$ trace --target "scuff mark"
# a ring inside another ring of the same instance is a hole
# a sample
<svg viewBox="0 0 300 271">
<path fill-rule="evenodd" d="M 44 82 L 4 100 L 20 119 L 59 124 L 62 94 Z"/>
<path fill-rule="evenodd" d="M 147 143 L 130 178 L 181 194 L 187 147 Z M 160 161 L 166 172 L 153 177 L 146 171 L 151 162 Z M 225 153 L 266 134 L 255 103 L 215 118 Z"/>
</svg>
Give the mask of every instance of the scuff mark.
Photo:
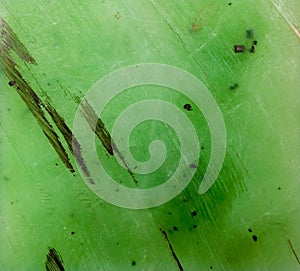
<svg viewBox="0 0 300 271">
<path fill-rule="evenodd" d="M 168 244 L 169 248 L 171 252 L 172 256 L 174 259 L 179 269 L 179 271 L 184 271 L 183 267 L 180 262 L 178 257 L 177 256 L 171 243 L 170 242 L 170 241 L 167 235 L 166 231 L 161 228 L 160 229 L 160 230 L 164 238 Z"/>
<path fill-rule="evenodd" d="M 290 249 L 292 252 L 298 264 L 300 265 L 300 260 L 292 244 L 290 240 L 288 239 L 287 241 Z"/>
<path fill-rule="evenodd" d="M 274 0 L 271 0 L 271 2 L 273 5 L 288 24 L 293 30 L 295 34 L 296 34 L 299 39 L 300 37 L 300 32 L 298 28 L 296 26 L 291 17 L 288 13 L 287 10 L 283 10 L 283 7 L 279 5 L 281 4 L 279 3 L 275 3 L 278 1 Z"/>
<path fill-rule="evenodd" d="M 59 253 L 54 249 L 56 248 L 49 248 L 49 251 L 46 258 L 45 266 L 47 271 L 63 271 L 65 270 L 63 264 L 63 260 Z"/>
</svg>

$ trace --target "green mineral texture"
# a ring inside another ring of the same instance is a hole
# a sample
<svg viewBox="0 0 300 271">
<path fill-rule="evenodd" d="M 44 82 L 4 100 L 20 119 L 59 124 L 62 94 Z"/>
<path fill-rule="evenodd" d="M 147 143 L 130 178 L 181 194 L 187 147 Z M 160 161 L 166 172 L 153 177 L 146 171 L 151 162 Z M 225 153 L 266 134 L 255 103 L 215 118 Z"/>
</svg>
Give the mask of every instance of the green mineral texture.
<svg viewBox="0 0 300 271">
<path fill-rule="evenodd" d="M 89 270 L 179 270 L 294 271 L 300 268 L 300 66 L 300 0 L 240 0 L 226 1 L 192 0 L 188 1 L 158 0 L 109 1 L 101 0 L 1 0 L 0 7 L 0 223 L 0 271 L 38 270 Z M 162 71 L 162 67 L 180 70 L 179 74 Z M 199 189 L 210 181 L 209 189 L 199 194 Z M 150 71 L 141 73 L 146 65 L 153 65 Z M 87 98 L 90 89 L 97 90 L 95 95 Z M 83 124 L 75 124 L 79 113 Z M 120 124 L 119 130 L 114 131 L 116 122 Z M 119 75 L 109 81 L 110 74 Z M 197 81 L 202 87 L 194 88 Z M 211 162 L 213 156 L 220 160 Z"/>
</svg>

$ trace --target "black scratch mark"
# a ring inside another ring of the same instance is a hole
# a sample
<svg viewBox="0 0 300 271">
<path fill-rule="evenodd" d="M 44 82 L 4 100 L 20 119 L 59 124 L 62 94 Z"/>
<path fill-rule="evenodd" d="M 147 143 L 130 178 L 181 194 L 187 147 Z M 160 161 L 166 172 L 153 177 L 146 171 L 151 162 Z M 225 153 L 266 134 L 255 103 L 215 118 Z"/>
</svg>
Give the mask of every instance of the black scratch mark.
<svg viewBox="0 0 300 271">
<path fill-rule="evenodd" d="M 287 240 L 288 242 L 289 247 L 293 254 L 298 264 L 300 265 L 300 261 L 298 256 L 290 240 L 289 239 Z"/>
<path fill-rule="evenodd" d="M 63 266 L 63 260 L 61 256 L 59 254 L 55 249 L 56 248 L 49 248 L 49 252 L 48 252 L 46 260 L 45 265 L 47 271 L 63 271 L 65 270 Z"/>
<path fill-rule="evenodd" d="M 174 259 L 180 271 L 184 271 L 183 267 L 180 262 L 179 259 L 176 254 L 173 248 L 171 243 L 170 242 L 168 237 L 166 231 L 161 228 L 160 229 L 160 230 L 164 238 L 168 244 L 169 248 L 171 252 L 172 256 Z"/>
</svg>

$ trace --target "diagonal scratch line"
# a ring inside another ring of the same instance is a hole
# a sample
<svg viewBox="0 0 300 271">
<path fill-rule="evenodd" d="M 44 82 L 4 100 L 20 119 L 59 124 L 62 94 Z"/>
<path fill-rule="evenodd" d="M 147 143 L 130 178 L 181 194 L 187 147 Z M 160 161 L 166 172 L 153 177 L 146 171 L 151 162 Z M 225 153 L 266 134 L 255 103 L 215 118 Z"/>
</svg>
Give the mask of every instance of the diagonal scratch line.
<svg viewBox="0 0 300 271">
<path fill-rule="evenodd" d="M 271 2 L 273 5 L 277 10 L 280 14 L 285 20 L 288 24 L 293 30 L 297 37 L 300 38 L 300 32 L 299 30 L 293 22 L 289 15 L 284 12 L 280 6 L 273 1 L 275 0 L 271 0 Z"/>
<path fill-rule="evenodd" d="M 290 248 L 295 258 L 299 265 L 300 265 L 300 261 L 298 256 L 290 240 L 288 238 L 287 242 L 288 241 L 289 248 Z"/>
<path fill-rule="evenodd" d="M 177 256 L 171 243 L 170 242 L 170 241 L 167 235 L 166 231 L 161 228 L 160 229 L 160 230 L 164 238 L 168 244 L 169 248 L 176 263 L 179 269 L 179 271 L 184 271 L 183 267 L 180 262 L 178 257 Z"/>
</svg>

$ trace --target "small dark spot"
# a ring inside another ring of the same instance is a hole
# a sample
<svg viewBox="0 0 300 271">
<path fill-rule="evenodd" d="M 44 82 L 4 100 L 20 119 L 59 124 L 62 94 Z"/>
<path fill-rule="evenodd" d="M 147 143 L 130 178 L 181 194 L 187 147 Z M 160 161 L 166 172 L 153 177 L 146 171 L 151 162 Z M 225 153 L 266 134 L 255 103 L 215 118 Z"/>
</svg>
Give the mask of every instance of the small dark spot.
<svg viewBox="0 0 300 271">
<path fill-rule="evenodd" d="M 178 229 L 175 225 L 173 228 L 174 231 L 178 231 Z"/>
<path fill-rule="evenodd" d="M 119 245 L 121 243 L 118 242 L 115 244 Z"/>
<path fill-rule="evenodd" d="M 239 85 L 236 83 L 232 85 L 228 88 L 231 90 L 236 90 L 234 89 L 238 88 Z"/>
<path fill-rule="evenodd" d="M 174 214 L 171 212 L 167 212 L 167 214 L 172 215 Z"/>
<path fill-rule="evenodd" d="M 58 166 L 58 163 L 55 163 L 55 166 Z"/>
<path fill-rule="evenodd" d="M 133 266 L 137 265 L 136 264 L 136 261 L 132 261 L 131 264 Z"/>
<path fill-rule="evenodd" d="M 185 203 L 189 201 L 189 199 L 188 198 L 184 198 L 183 201 Z"/>
<path fill-rule="evenodd" d="M 253 43 L 253 45 L 257 45 L 257 40 L 254 40 Z"/>
<path fill-rule="evenodd" d="M 71 235 L 74 235 L 76 233 L 73 231 L 72 230 Z"/>
<path fill-rule="evenodd" d="M 198 21 L 194 21 L 192 24 L 192 30 L 195 32 L 199 32 L 201 28 L 201 26 L 199 22 Z"/>
<path fill-rule="evenodd" d="M 190 168 L 195 169 L 193 168 L 197 168 L 197 165 L 195 164 L 190 164 Z"/>
<path fill-rule="evenodd" d="M 192 108 L 190 104 L 185 104 L 184 107 L 184 109 L 188 111 L 192 111 Z"/>
<path fill-rule="evenodd" d="M 258 238 L 256 235 L 253 235 L 252 238 L 254 242 L 257 242 Z"/>
<path fill-rule="evenodd" d="M 247 230 L 250 232 L 252 232 L 252 229 L 250 228 Z"/>
<path fill-rule="evenodd" d="M 278 187 L 278 190 L 281 190 L 281 187 Z"/>
<path fill-rule="evenodd" d="M 10 204 L 13 205 L 14 203 L 14 201 L 11 201 Z"/>
<path fill-rule="evenodd" d="M 213 266 L 210 266 L 210 269 L 213 269 Z"/>
<path fill-rule="evenodd" d="M 204 150 L 204 146 L 201 146 L 201 150 Z"/>
<path fill-rule="evenodd" d="M 198 227 L 197 226 L 196 224 L 194 225 L 193 226 L 194 229 Z"/>
<path fill-rule="evenodd" d="M 252 39 L 254 35 L 253 29 L 249 29 L 247 30 L 246 31 L 246 37 L 250 39 Z"/>
<path fill-rule="evenodd" d="M 9 81 L 8 84 L 9 86 L 13 86 L 17 83 L 14 81 Z"/>
<path fill-rule="evenodd" d="M 197 211 L 195 210 L 191 212 L 192 219 L 193 218 L 197 216 Z"/>
<path fill-rule="evenodd" d="M 50 86 L 50 83 L 46 84 L 49 86 Z"/>
<path fill-rule="evenodd" d="M 255 49 L 255 47 L 256 46 L 252 45 L 249 50 L 251 53 L 254 53 Z"/>
<path fill-rule="evenodd" d="M 227 4 L 230 6 L 233 4 L 231 2 Z"/>
<path fill-rule="evenodd" d="M 118 11 L 115 15 L 115 17 L 118 21 L 119 20 L 121 16 L 119 12 Z"/>
<path fill-rule="evenodd" d="M 245 46 L 243 45 L 234 45 L 234 52 L 237 53 L 241 53 L 245 51 Z"/>
</svg>

